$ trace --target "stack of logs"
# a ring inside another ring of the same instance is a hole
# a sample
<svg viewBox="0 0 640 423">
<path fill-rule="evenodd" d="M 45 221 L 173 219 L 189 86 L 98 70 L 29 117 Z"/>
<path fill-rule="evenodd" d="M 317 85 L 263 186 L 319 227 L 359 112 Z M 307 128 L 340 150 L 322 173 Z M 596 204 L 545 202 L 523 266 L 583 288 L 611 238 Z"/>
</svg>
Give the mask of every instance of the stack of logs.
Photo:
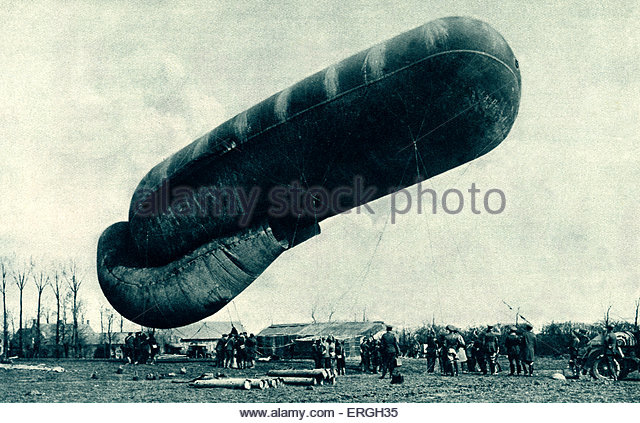
<svg viewBox="0 0 640 423">
<path fill-rule="evenodd" d="M 324 383 L 335 384 L 336 380 L 336 372 L 329 369 L 287 369 L 283 370 L 271 370 L 267 372 L 268 376 L 276 377 L 280 377 L 285 384 L 294 385 L 312 386 L 315 385 L 323 385 Z"/>
<path fill-rule="evenodd" d="M 191 381 L 189 385 L 196 388 L 218 388 L 241 389 L 245 390 L 275 388 L 281 385 L 288 385 L 307 386 L 322 385 L 326 383 L 335 384 L 336 380 L 336 372 L 326 369 L 313 369 L 307 370 L 291 369 L 285 370 L 269 370 L 267 377 L 250 379 L 242 378 L 215 377 L 211 374 L 206 374 L 196 380 Z"/>
</svg>

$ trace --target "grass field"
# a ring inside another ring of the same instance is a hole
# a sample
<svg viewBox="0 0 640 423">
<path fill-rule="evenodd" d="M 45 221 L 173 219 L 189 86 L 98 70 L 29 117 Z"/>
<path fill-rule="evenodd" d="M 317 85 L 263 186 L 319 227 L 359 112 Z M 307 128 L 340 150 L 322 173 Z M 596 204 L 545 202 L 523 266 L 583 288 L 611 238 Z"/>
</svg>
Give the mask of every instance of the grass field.
<svg viewBox="0 0 640 423">
<path fill-rule="evenodd" d="M 356 361 L 347 364 L 347 376 L 341 376 L 335 385 L 316 386 L 311 389 L 294 386 L 282 386 L 272 389 L 243 391 L 224 389 L 197 389 L 184 384 L 171 383 L 176 379 L 195 378 L 203 373 L 222 372 L 229 377 L 263 377 L 269 369 L 312 368 L 312 362 L 303 360 L 258 363 L 255 368 L 246 370 L 216 369 L 210 361 L 159 362 L 155 365 L 126 365 L 123 374 L 115 373 L 121 363 L 113 361 L 79 360 L 20 360 L 15 363 L 32 364 L 44 363 L 50 366 L 60 365 L 65 368 L 64 374 L 35 370 L 0 370 L 0 401 L 5 402 L 264 402 L 269 403 L 292 402 L 553 402 L 640 402 L 640 376 L 636 373 L 631 374 L 628 380 L 613 382 L 592 380 L 588 376 L 578 380 L 558 381 L 550 378 L 551 374 L 566 368 L 566 360 L 539 358 L 537 362 L 537 374 L 533 377 L 509 377 L 506 371 L 492 377 L 475 374 L 463 374 L 456 378 L 425 373 L 426 361 L 421 359 L 405 359 L 401 369 L 406 379 L 402 385 L 391 385 L 389 378 L 381 380 L 375 375 L 359 373 Z M 179 373 L 180 367 L 186 367 L 187 373 L 172 379 L 145 380 L 147 373 Z M 133 381 L 134 370 L 141 380 Z M 97 372 L 97 379 L 90 378 L 93 372 Z M 508 368 L 507 363 L 502 361 L 502 368 Z"/>
</svg>

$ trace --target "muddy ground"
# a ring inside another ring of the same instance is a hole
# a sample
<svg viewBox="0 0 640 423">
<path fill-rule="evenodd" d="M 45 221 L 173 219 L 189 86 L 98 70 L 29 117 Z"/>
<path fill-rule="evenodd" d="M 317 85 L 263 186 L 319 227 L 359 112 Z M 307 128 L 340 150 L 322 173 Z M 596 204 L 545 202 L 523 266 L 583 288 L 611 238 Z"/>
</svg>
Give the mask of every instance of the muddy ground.
<svg viewBox="0 0 640 423">
<path fill-rule="evenodd" d="M 566 370 L 566 360 L 541 358 L 537 360 L 537 374 L 533 377 L 509 377 L 506 371 L 494 376 L 485 376 L 478 374 L 463 374 L 456 378 L 426 373 L 426 361 L 422 359 L 404 359 L 402 370 L 406 381 L 401 385 L 391 385 L 389 379 L 380 380 L 378 376 L 359 372 L 355 361 L 347 363 L 347 376 L 340 377 L 335 385 L 316 386 L 309 390 L 305 387 L 283 386 L 273 389 L 244 391 L 224 389 L 197 389 L 184 384 L 172 383 L 172 380 L 194 378 L 202 374 L 220 371 L 231 377 L 263 377 L 269 369 L 312 368 L 312 362 L 304 360 L 258 363 L 255 368 L 246 370 L 228 369 L 216 369 L 211 361 L 161 361 L 155 365 L 125 366 L 123 375 L 115 372 L 122 363 L 111 361 L 81 360 L 20 360 L 15 363 L 32 364 L 44 363 L 49 366 L 59 365 L 65 368 L 64 374 L 33 370 L 0 370 L 0 401 L 5 402 L 264 402 L 269 403 L 292 402 L 552 402 L 640 402 L 640 375 L 636 372 L 631 374 L 628 380 L 615 382 L 595 381 L 587 377 L 577 380 L 558 381 L 551 378 L 550 374 Z M 145 376 L 149 373 L 179 373 L 174 379 L 146 380 Z M 179 375 L 180 367 L 186 368 L 186 375 Z M 141 380 L 133 381 L 134 371 Z M 97 379 L 90 378 L 95 371 Z M 505 359 L 501 366 L 508 367 Z"/>
</svg>

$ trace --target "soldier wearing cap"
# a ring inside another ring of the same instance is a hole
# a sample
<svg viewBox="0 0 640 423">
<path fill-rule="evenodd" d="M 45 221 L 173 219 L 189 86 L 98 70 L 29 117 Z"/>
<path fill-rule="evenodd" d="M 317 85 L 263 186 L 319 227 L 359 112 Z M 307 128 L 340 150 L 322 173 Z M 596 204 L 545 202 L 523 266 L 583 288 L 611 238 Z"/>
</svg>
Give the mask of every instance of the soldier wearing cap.
<svg viewBox="0 0 640 423">
<path fill-rule="evenodd" d="M 507 354 L 509 361 L 510 371 L 509 375 L 513 376 L 517 369 L 517 374 L 520 375 L 521 373 L 520 350 L 520 338 L 517 333 L 517 330 L 515 326 L 510 326 L 509 333 L 505 339 L 505 346 Z"/>
<path fill-rule="evenodd" d="M 524 374 L 529 376 L 533 376 L 534 361 L 535 355 L 536 342 L 536 338 L 532 331 L 533 327 L 530 323 L 525 323 L 525 331 L 522 336 L 521 345 L 521 356 L 523 364 Z"/>
<path fill-rule="evenodd" d="M 459 335 L 455 326 L 447 324 L 446 329 L 448 332 L 444 339 L 444 347 L 446 351 L 446 373 L 450 373 L 451 376 L 458 376 L 458 357 L 457 353 L 460 347 L 464 347 L 464 342 Z"/>
<path fill-rule="evenodd" d="M 436 359 L 438 355 L 438 351 L 437 338 L 435 333 L 432 328 L 427 337 L 427 341 L 426 343 L 427 347 L 426 351 L 427 365 L 427 373 L 434 373 L 435 367 Z"/>
<path fill-rule="evenodd" d="M 225 367 L 225 359 L 226 357 L 225 352 L 225 348 L 227 340 L 227 334 L 223 334 L 221 338 L 218 341 L 215 348 L 216 354 L 216 365 L 221 368 Z"/>
<path fill-rule="evenodd" d="M 380 349 L 382 356 L 382 374 L 380 379 L 383 379 L 388 371 L 391 376 L 395 368 L 395 363 L 396 357 L 400 354 L 400 350 L 397 338 L 392 330 L 392 326 L 388 325 L 386 328 L 386 332 L 380 337 Z"/>
<path fill-rule="evenodd" d="M 614 328 L 612 324 L 606 324 L 606 330 L 604 336 L 604 344 L 609 352 L 610 352 L 614 355 L 619 355 L 617 349 L 617 339 L 616 335 L 613 331 Z"/>
<path fill-rule="evenodd" d="M 617 337 L 613 329 L 614 329 L 613 324 L 607 323 L 605 332 L 603 337 L 604 345 L 606 349 L 606 353 L 611 361 L 611 368 L 616 368 L 615 358 L 623 358 L 623 354 L 618 345 Z M 617 376 L 616 372 L 613 372 L 613 376 L 614 380 L 617 380 Z"/>
<path fill-rule="evenodd" d="M 489 370 L 492 375 L 496 373 L 497 367 L 497 360 L 499 349 L 499 343 L 497 334 L 493 331 L 494 325 L 488 325 L 485 333 L 484 334 L 483 350 L 485 358 L 484 359 L 484 363 L 482 363 L 482 370 L 483 374 L 487 374 L 487 370 L 486 365 L 489 364 Z"/>
<path fill-rule="evenodd" d="M 579 379 L 581 369 L 579 353 L 583 342 L 579 329 L 575 329 L 570 332 L 569 349 L 569 353 L 570 357 L 569 364 L 570 368 L 573 372 L 575 377 Z"/>
</svg>

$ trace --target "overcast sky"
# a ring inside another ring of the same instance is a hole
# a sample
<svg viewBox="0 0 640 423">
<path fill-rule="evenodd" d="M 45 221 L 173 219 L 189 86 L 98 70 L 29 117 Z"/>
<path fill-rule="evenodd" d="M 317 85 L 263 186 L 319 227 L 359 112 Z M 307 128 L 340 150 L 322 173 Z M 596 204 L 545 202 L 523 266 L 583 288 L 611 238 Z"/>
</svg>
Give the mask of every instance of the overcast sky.
<svg viewBox="0 0 640 423">
<path fill-rule="evenodd" d="M 374 202 L 375 215 L 339 215 L 322 223 L 322 234 L 283 254 L 258 280 L 213 318 L 217 320 L 239 319 L 254 332 L 272 323 L 309 321 L 314 304 L 320 321 L 335 309 L 334 320 L 369 318 L 408 326 L 432 321 L 463 326 L 513 320 L 502 300 L 521 308 L 521 313 L 537 325 L 554 320 L 596 321 L 612 303 L 613 318 L 632 318 L 639 287 L 640 231 L 638 185 L 640 178 L 640 61 L 638 57 L 640 8 L 636 2 L 550 2 L 494 1 L 311 1 L 101 2 L 5 2 L 0 11 L 0 102 L 0 256 L 13 256 L 15 265 L 32 255 L 39 263 L 76 259 L 84 273 L 83 293 L 90 320 L 99 321 L 98 307 L 106 302 L 97 283 L 95 264 L 97 238 L 111 223 L 126 220 L 131 195 L 138 182 L 154 165 L 234 115 L 303 78 L 376 43 L 442 16 L 461 15 L 484 19 L 507 39 L 520 63 L 523 85 L 520 113 L 508 138 L 487 156 L 427 181 L 425 185 L 441 193 L 448 189 L 501 189 L 507 196 L 504 213 L 474 215 L 468 207 L 456 215 L 410 212 L 389 223 L 390 198 Z M 26 315 L 35 315 L 35 304 L 28 300 Z"/>
</svg>

